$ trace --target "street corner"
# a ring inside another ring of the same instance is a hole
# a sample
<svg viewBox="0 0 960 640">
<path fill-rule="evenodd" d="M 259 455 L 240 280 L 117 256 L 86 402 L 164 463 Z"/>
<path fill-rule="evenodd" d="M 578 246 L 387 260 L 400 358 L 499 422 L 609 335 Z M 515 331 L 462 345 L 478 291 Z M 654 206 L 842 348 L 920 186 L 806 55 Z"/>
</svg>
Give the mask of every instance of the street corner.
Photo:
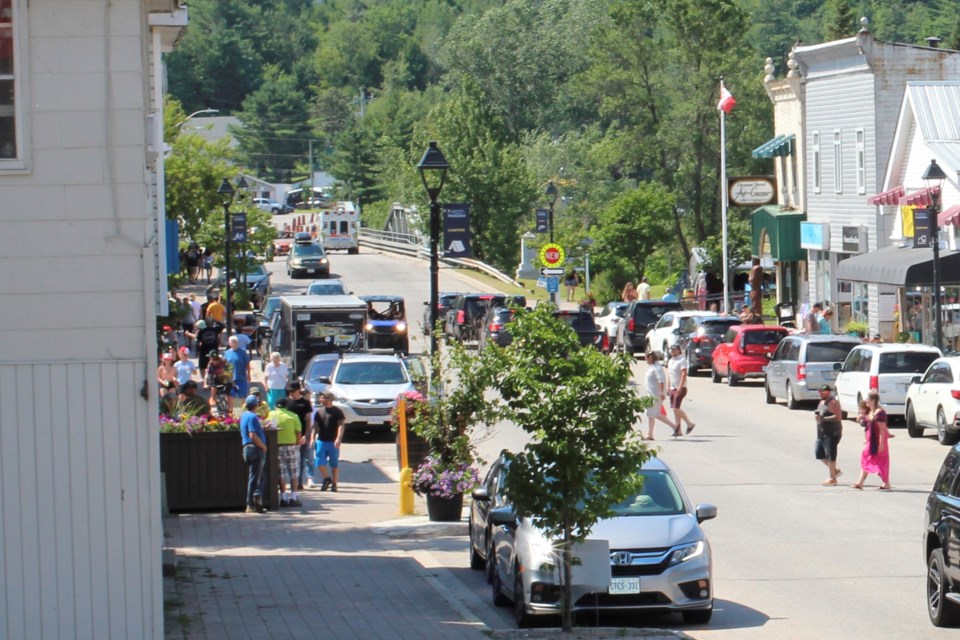
<svg viewBox="0 0 960 640">
<path fill-rule="evenodd" d="M 574 627 L 570 633 L 564 633 L 560 628 L 540 629 L 518 629 L 492 630 L 486 633 L 487 637 L 497 640 L 551 640 L 555 639 L 572 640 L 605 640 L 609 639 L 628 640 L 642 639 L 647 640 L 695 640 L 694 637 L 678 630 L 662 629 L 644 629 L 624 627 Z"/>
<path fill-rule="evenodd" d="M 461 536 L 466 537 L 468 533 L 468 524 L 466 520 L 462 520 L 455 522 L 433 522 L 426 516 L 418 515 L 400 517 L 393 519 L 371 524 L 370 528 L 373 533 L 395 539 L 410 539 Z"/>
</svg>

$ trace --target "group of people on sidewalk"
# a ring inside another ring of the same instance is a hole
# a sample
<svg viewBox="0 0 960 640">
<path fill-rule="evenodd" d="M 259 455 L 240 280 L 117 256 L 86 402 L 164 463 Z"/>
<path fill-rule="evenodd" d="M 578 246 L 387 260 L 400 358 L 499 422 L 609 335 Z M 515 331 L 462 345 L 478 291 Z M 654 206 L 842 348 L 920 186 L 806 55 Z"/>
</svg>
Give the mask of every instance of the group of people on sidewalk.
<svg viewBox="0 0 960 640">
<path fill-rule="evenodd" d="M 648 431 L 645 440 L 654 440 L 654 429 L 656 421 L 661 421 L 672 429 L 672 437 L 684 436 L 683 425 L 686 425 L 685 433 L 690 434 L 696 426 L 681 406 L 687 394 L 687 378 L 689 364 L 679 345 L 675 344 L 670 347 L 670 357 L 665 371 L 661 361 L 661 355 L 657 352 L 649 352 L 645 355 L 647 370 L 645 379 L 647 395 L 653 398 L 653 403 L 645 412 L 648 422 Z M 663 402 L 667 402 L 673 414 L 673 419 L 669 418 Z"/>
<path fill-rule="evenodd" d="M 850 486 L 861 491 L 870 473 L 880 476 L 881 484 L 878 488 L 882 490 L 890 490 L 889 471 L 889 439 L 893 437 L 888 428 L 887 414 L 880 404 L 879 391 L 871 390 L 866 399 L 860 403 L 857 420 L 864 429 L 864 447 L 861 454 L 859 479 Z M 817 435 L 815 455 L 828 469 L 829 477 L 822 484 L 826 486 L 836 486 L 842 471 L 837 465 L 838 448 L 842 435 L 842 416 L 840 404 L 830 385 L 824 383 L 819 390 L 821 400 L 816 411 Z"/>
</svg>

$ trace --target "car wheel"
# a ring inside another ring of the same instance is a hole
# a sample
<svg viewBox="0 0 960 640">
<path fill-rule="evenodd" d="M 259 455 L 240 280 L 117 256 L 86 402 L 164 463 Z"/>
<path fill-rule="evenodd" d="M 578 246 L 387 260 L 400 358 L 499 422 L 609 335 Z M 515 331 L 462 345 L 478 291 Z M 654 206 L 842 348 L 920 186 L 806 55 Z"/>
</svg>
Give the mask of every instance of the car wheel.
<svg viewBox="0 0 960 640">
<path fill-rule="evenodd" d="M 503 593 L 502 582 L 500 578 L 499 573 L 494 566 L 492 574 L 491 585 L 493 601 L 494 605 L 498 607 L 506 607 L 511 603 L 508 597 Z"/>
<path fill-rule="evenodd" d="M 776 404 L 776 399 L 770 391 L 769 381 L 765 381 L 764 390 L 765 388 L 765 399 L 767 404 Z"/>
<path fill-rule="evenodd" d="M 473 570 L 480 570 L 484 569 L 486 564 L 484 559 L 478 552 L 473 542 L 472 525 L 472 521 L 468 526 L 469 553 L 470 563 L 470 568 Z"/>
<path fill-rule="evenodd" d="M 947 592 L 946 577 L 944 573 L 944 562 L 942 549 L 938 548 L 931 552 L 928 560 L 927 591 L 928 614 L 933 625 L 939 627 L 949 627 L 956 626 L 960 620 L 960 607 L 946 597 Z"/>
<path fill-rule="evenodd" d="M 912 404 L 908 404 L 905 413 L 905 419 L 907 431 L 910 437 L 915 438 L 923 437 L 924 429 L 917 422 L 914 410 Z"/>
<path fill-rule="evenodd" d="M 517 570 L 514 581 L 514 609 L 515 621 L 518 628 L 527 628 L 531 626 L 532 617 L 527 611 L 525 598 L 523 594 L 522 576 Z"/>
<path fill-rule="evenodd" d="M 728 366 L 727 375 L 727 382 L 728 386 L 732 387 L 737 385 L 739 381 L 730 368 Z"/>
<path fill-rule="evenodd" d="M 786 387 L 786 404 L 789 410 L 795 410 L 799 408 L 799 403 L 796 399 L 793 390 L 792 384 L 787 380 Z"/>
<path fill-rule="evenodd" d="M 943 445 L 950 446 L 956 444 L 958 437 L 958 433 L 949 431 L 949 425 L 942 407 L 938 407 L 937 416 L 937 433 L 939 442 Z"/>
<path fill-rule="evenodd" d="M 275 207 L 271 209 L 272 214 L 275 215 L 279 214 L 280 213 L 280 209 Z"/>
<path fill-rule="evenodd" d="M 685 623 L 690 624 L 706 624 L 710 622 L 713 610 L 712 607 L 708 609 L 685 611 L 682 612 L 682 616 Z"/>
<path fill-rule="evenodd" d="M 721 377 L 714 364 L 711 367 L 711 379 L 713 383 L 721 383 Z"/>
<path fill-rule="evenodd" d="M 687 372 L 688 378 L 696 376 L 698 369 L 696 365 L 691 363 L 695 362 L 694 361 L 689 353 L 684 353 L 688 363 Z"/>
<path fill-rule="evenodd" d="M 661 355 L 665 355 L 669 354 L 669 346 L 668 342 L 664 341 L 662 345 L 662 348 Z"/>
</svg>

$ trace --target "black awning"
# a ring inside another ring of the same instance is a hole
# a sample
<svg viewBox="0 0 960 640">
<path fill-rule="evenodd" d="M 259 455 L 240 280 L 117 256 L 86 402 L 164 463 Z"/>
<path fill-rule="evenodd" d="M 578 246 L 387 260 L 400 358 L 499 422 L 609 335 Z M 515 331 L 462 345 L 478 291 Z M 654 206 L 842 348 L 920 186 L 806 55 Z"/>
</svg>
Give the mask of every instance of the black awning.
<svg viewBox="0 0 960 640">
<path fill-rule="evenodd" d="M 904 248 L 892 246 L 843 260 L 837 264 L 836 279 L 848 281 L 885 284 L 900 286 L 912 286 L 933 285 L 933 263 L 932 248 Z M 942 251 L 940 255 L 940 279 L 943 284 L 960 284 L 960 251 Z"/>
</svg>

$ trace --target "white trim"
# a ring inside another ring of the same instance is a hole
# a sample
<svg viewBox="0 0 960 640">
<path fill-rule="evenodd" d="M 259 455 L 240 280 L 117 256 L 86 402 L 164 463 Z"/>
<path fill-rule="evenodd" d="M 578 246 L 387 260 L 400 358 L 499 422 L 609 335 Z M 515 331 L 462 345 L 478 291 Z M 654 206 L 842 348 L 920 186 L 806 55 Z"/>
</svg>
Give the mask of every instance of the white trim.
<svg viewBox="0 0 960 640">
<path fill-rule="evenodd" d="M 812 162 L 813 193 L 820 193 L 822 185 L 822 164 L 820 131 L 813 131 L 811 148 L 813 157 Z"/>
<path fill-rule="evenodd" d="M 833 168 L 834 192 L 838 194 L 843 194 L 842 153 L 842 135 L 840 129 L 833 129 L 833 160 L 834 164 Z"/>
<path fill-rule="evenodd" d="M 856 131 L 856 165 L 857 193 L 862 195 L 866 194 L 866 157 L 865 130 L 859 127 Z"/>
<path fill-rule="evenodd" d="M 13 48 L 14 62 L 13 76 L 14 88 L 14 127 L 16 139 L 16 157 L 11 159 L 0 159 L 0 175 L 30 173 L 31 148 L 29 144 L 30 137 L 29 116 L 30 111 L 29 82 L 29 61 L 27 11 L 24 7 L 26 0 L 12 0 L 14 44 Z"/>
</svg>

